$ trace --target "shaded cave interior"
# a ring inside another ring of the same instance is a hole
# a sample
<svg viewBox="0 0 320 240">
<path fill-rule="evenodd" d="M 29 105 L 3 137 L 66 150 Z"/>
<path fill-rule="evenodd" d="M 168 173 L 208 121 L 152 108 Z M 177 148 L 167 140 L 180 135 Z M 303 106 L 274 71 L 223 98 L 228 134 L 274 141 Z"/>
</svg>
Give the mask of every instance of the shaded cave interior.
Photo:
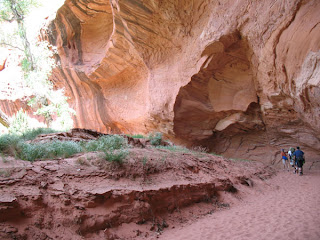
<svg viewBox="0 0 320 240">
<path fill-rule="evenodd" d="M 222 37 L 217 41 L 207 46 L 202 53 L 202 57 L 206 57 L 206 60 L 197 74 L 193 75 L 190 82 L 185 86 L 180 89 L 174 107 L 174 132 L 176 137 L 181 140 L 189 146 L 200 145 L 205 146 L 211 151 L 215 151 L 215 145 L 225 139 L 241 134 L 260 131 L 264 129 L 264 124 L 262 120 L 259 101 L 255 87 L 253 73 L 251 63 L 248 59 L 250 53 L 250 49 L 246 40 L 242 38 L 238 32 Z M 219 150 L 223 149 L 220 145 Z"/>
</svg>

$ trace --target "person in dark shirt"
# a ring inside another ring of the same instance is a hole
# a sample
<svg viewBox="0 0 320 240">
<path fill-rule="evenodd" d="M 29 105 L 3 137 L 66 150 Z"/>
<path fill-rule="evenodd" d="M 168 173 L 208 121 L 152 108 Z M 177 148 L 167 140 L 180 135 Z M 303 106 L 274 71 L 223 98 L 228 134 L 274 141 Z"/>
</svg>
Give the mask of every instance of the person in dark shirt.
<svg viewBox="0 0 320 240">
<path fill-rule="evenodd" d="M 300 173 L 298 174 L 303 175 L 303 165 L 305 161 L 304 156 L 304 152 L 300 150 L 300 147 L 297 147 L 297 149 L 293 154 L 295 158 L 295 162 L 298 169 L 297 168 L 297 173 Z"/>
</svg>

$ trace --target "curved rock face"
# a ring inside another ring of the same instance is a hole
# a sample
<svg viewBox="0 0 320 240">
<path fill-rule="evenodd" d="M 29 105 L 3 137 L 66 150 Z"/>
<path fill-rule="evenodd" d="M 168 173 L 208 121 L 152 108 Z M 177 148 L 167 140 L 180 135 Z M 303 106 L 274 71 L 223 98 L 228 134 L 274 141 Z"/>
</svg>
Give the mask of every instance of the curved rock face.
<svg viewBox="0 0 320 240">
<path fill-rule="evenodd" d="M 320 51 L 320 2 L 315 0 L 297 0 L 286 2 L 280 0 L 252 1 L 246 0 L 236 1 L 162 1 L 158 0 L 146 1 L 141 0 L 93 1 L 67 0 L 58 12 L 56 18 L 50 25 L 48 36 L 50 41 L 57 46 L 59 54 L 57 58 L 61 66 L 55 70 L 53 79 L 58 87 L 64 86 L 70 99 L 70 103 L 77 110 L 76 126 L 107 132 L 146 133 L 152 131 L 160 131 L 176 140 L 191 145 L 200 144 L 227 156 L 274 161 L 281 148 L 300 145 L 309 153 L 310 158 L 316 158 L 320 153 L 320 97 L 320 69 L 319 65 Z"/>
<path fill-rule="evenodd" d="M 208 45 L 201 55 L 207 58 L 198 73 L 192 76 L 191 80 L 186 86 L 181 88 L 176 100 L 174 110 L 175 114 L 174 123 L 174 130 L 176 134 L 187 139 L 201 140 L 209 138 L 216 132 L 221 132 L 236 124 L 243 131 L 259 129 L 264 127 L 259 111 L 260 107 L 257 103 L 258 99 L 254 84 L 252 69 L 247 57 L 247 53 L 249 50 L 246 40 L 242 40 L 238 32 L 233 34 L 221 37 L 218 42 Z M 234 133 L 240 132 L 236 130 Z"/>
<path fill-rule="evenodd" d="M 138 126 L 146 120 L 148 100 L 147 96 L 148 80 L 148 71 L 138 52 L 127 39 L 127 28 L 122 22 L 122 16 L 115 18 L 113 6 L 108 1 L 90 1 L 85 5 L 79 1 L 67 1 L 58 11 L 56 19 L 51 23 L 49 40 L 58 47 L 59 54 L 58 59 L 62 67 L 56 70 L 53 78 L 58 87 L 65 87 L 73 105 L 77 112 L 76 127 L 90 128 L 106 132 L 121 132 L 128 131 L 126 128 L 143 130 Z M 116 22 L 119 26 L 115 29 Z"/>
</svg>

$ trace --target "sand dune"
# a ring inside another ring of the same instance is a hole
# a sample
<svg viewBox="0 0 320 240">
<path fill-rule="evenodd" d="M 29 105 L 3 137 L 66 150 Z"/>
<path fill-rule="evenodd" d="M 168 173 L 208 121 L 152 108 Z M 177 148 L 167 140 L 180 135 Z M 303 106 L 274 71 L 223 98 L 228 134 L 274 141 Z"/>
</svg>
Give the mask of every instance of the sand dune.
<svg viewBox="0 0 320 240">
<path fill-rule="evenodd" d="M 305 171 L 305 176 L 300 176 L 296 175 L 291 172 L 280 172 L 277 176 L 272 179 L 268 180 L 268 187 L 260 193 L 255 195 L 249 195 L 234 205 L 229 209 L 216 212 L 211 215 L 207 215 L 197 221 L 182 227 L 166 230 L 158 239 L 170 239 L 193 240 L 199 239 L 203 240 L 224 239 L 233 240 L 256 239 L 266 239 L 289 240 L 300 239 L 316 240 L 320 239 L 320 171 L 313 171 Z"/>
</svg>

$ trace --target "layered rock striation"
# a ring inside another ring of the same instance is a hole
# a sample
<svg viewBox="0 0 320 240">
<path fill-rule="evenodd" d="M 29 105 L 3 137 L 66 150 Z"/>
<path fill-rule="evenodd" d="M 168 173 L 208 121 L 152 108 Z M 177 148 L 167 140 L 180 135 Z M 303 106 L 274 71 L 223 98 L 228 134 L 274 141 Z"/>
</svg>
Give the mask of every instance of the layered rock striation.
<svg viewBox="0 0 320 240">
<path fill-rule="evenodd" d="M 148 147 L 140 148 L 132 146 L 125 162 L 121 165 L 107 161 L 101 156 L 101 152 L 81 153 L 67 159 L 56 159 L 48 161 L 42 161 L 28 162 L 8 157 L 6 161 L 0 161 L 0 186 L 1 190 L 0 201 L 0 240 L 17 239 L 139 239 L 143 238 L 148 239 L 156 238 L 167 227 L 178 227 L 179 223 L 199 218 L 217 211 L 222 208 L 229 208 L 231 204 L 247 194 L 265 189 L 269 185 L 265 181 L 275 174 L 274 169 L 258 162 L 240 161 L 230 160 L 200 152 L 191 151 L 177 152 L 166 149 L 157 149 Z M 57 138 L 71 139 L 75 141 L 93 139 L 100 135 L 99 132 L 75 130 L 70 132 L 56 134 Z M 48 140 L 51 135 L 39 136 L 38 140 Z"/>
</svg>

